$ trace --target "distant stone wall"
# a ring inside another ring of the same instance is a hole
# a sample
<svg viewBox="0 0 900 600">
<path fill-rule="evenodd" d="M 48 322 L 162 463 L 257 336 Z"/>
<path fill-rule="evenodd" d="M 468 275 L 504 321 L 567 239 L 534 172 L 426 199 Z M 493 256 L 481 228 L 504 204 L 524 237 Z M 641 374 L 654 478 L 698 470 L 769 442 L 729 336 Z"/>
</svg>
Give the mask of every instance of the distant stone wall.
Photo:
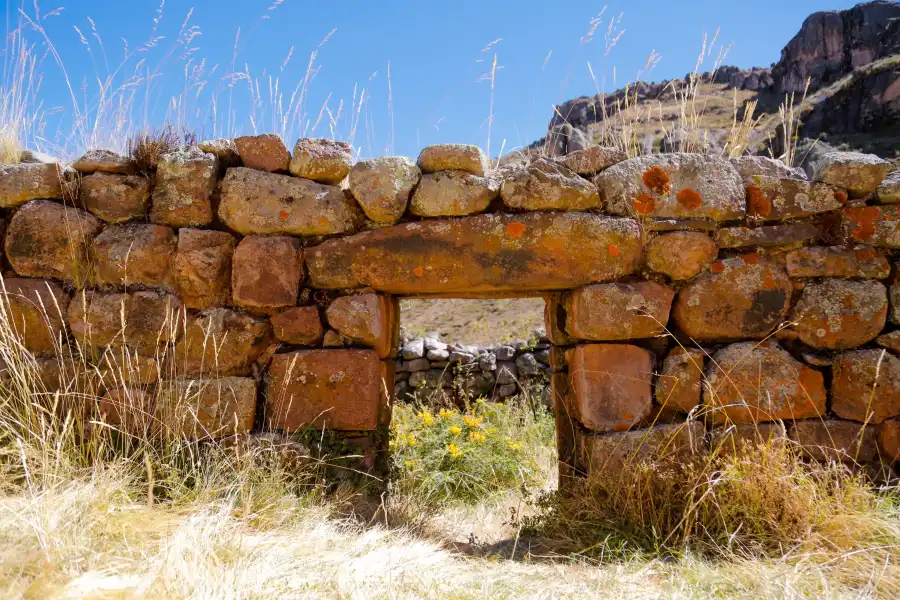
<svg viewBox="0 0 900 600">
<path fill-rule="evenodd" d="M 446 348 L 426 341 L 405 343 L 400 363 L 398 296 L 480 297 L 541 296 L 546 300 L 547 349 L 513 356 L 550 374 L 562 475 L 578 476 L 608 469 L 638 445 L 670 454 L 707 452 L 714 445 L 771 435 L 796 440 L 811 457 L 871 464 L 895 461 L 900 450 L 900 330 L 900 284 L 893 284 L 900 233 L 900 181 L 878 157 L 836 152 L 820 157 L 813 179 L 766 158 L 663 154 L 628 159 L 618 151 L 597 147 L 496 171 L 476 146 L 444 145 L 425 148 L 417 159 L 384 157 L 353 163 L 348 144 L 302 138 L 291 154 L 277 136 L 263 135 L 204 143 L 165 154 L 154 173 L 139 174 L 131 161 L 105 151 L 91 151 L 71 165 L 38 162 L 0 166 L 0 206 L 5 212 L 5 307 L 24 351 L 35 358 L 48 391 L 66 385 L 58 354 L 75 353 L 97 376 L 95 397 L 77 408 L 126 429 L 172 432 L 193 437 L 222 437 L 262 430 L 330 429 L 359 443 L 371 463 L 383 449 L 398 366 L 410 386 L 432 386 L 442 364 L 476 365 L 495 396 L 506 394 L 500 347 L 490 353 Z"/>
</svg>

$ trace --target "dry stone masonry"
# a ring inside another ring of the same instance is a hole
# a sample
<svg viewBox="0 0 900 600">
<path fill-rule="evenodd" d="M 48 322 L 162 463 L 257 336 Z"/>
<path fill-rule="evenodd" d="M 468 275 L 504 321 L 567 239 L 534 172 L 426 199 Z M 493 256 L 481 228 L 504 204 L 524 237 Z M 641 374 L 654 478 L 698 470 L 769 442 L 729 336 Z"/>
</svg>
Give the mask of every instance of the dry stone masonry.
<svg viewBox="0 0 900 600">
<path fill-rule="evenodd" d="M 127 431 L 205 439 L 268 431 L 330 430 L 359 447 L 369 467 L 384 453 L 392 402 L 437 394 L 447 402 L 473 397 L 504 398 L 525 388 L 528 381 L 551 380 L 544 398 L 556 415 L 561 475 L 570 478 L 622 467 L 630 458 L 660 451 L 676 457 L 737 450 L 743 441 L 795 442 L 811 459 L 890 465 L 900 457 L 900 285 L 895 283 L 900 245 L 900 193 L 888 163 L 874 156 L 840 152 L 820 156 L 812 178 L 765 157 L 722 158 L 697 154 L 664 154 L 629 158 L 612 148 L 587 147 L 563 157 L 492 171 L 488 158 L 475 146 L 448 144 L 425 148 L 418 158 L 384 157 L 353 162 L 349 144 L 301 138 L 291 151 L 277 135 L 258 135 L 186 146 L 163 156 L 154 174 L 141 174 L 129 159 L 105 150 L 92 150 L 71 164 L 29 163 L 0 166 L 0 206 L 4 212 L 3 296 L 6 315 L 23 351 L 32 354 L 47 392 L 64 385 L 66 376 L 57 357 L 80 351 L 103 381 L 96 399 L 73 408 Z M 466 297 L 540 296 L 546 300 L 546 329 L 529 342 L 485 347 L 446 344 L 433 337 L 400 339 L 398 298 L 413 296 Z"/>
</svg>

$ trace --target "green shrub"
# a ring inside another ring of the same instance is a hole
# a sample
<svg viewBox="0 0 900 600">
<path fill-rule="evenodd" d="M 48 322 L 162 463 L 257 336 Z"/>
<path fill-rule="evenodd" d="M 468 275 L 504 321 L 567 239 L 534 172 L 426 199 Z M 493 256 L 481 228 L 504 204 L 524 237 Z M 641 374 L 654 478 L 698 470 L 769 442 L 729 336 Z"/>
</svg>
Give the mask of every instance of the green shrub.
<svg viewBox="0 0 900 600">
<path fill-rule="evenodd" d="M 532 412 L 525 400 L 519 397 L 507 403 L 491 403 L 478 399 L 465 411 L 443 408 L 437 411 L 422 406 L 398 405 L 394 410 L 391 441 L 395 486 L 399 492 L 418 495 L 434 502 L 472 502 L 484 499 L 499 492 L 540 483 L 555 466 L 554 427 L 552 416 L 542 407 Z"/>
</svg>

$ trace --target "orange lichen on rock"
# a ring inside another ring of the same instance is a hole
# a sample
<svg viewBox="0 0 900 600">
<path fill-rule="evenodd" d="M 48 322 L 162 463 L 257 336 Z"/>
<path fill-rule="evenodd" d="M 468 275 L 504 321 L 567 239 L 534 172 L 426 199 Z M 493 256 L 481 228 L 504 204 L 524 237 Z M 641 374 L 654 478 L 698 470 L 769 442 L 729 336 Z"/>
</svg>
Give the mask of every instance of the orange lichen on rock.
<svg viewBox="0 0 900 600">
<path fill-rule="evenodd" d="M 764 192 L 758 186 L 752 185 L 746 186 L 746 191 L 748 206 L 748 212 L 751 216 L 762 217 L 768 216 L 772 210 L 772 203 Z"/>
<path fill-rule="evenodd" d="M 647 215 L 653 212 L 656 204 L 654 198 L 648 194 L 641 194 L 632 203 L 635 212 L 640 215 Z"/>
<path fill-rule="evenodd" d="M 854 240 L 862 242 L 871 240 L 876 235 L 876 220 L 882 215 L 878 207 L 858 207 L 856 208 L 849 208 L 844 211 L 844 216 L 853 226 L 850 234 Z"/>
<path fill-rule="evenodd" d="M 670 178 L 667 172 L 658 166 L 653 166 L 644 173 L 642 178 L 645 186 L 657 195 L 664 195 L 670 193 Z"/>
<path fill-rule="evenodd" d="M 689 210 L 695 210 L 702 205 L 702 196 L 695 191 L 689 188 L 685 188 L 676 194 L 676 199 L 680 205 Z"/>
<path fill-rule="evenodd" d="M 527 228 L 523 223 L 516 221 L 507 224 L 507 231 L 510 236 L 516 239 L 520 238 L 525 232 Z"/>
</svg>

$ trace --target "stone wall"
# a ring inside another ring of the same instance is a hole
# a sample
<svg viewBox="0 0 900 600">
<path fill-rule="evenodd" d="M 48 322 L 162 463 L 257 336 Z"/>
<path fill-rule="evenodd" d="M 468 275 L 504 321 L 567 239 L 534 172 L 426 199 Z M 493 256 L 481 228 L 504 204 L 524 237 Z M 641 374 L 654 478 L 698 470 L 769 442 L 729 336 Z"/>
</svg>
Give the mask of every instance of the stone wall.
<svg viewBox="0 0 900 600">
<path fill-rule="evenodd" d="M 416 160 L 388 156 L 353 163 L 348 144 L 302 138 L 291 154 L 276 135 L 260 135 L 185 147 L 164 155 L 154 173 L 138 173 L 131 161 L 105 151 L 91 151 L 70 166 L 39 162 L 0 166 L 0 206 L 5 212 L 5 306 L 23 351 L 35 357 L 47 388 L 65 385 L 54 355 L 76 352 L 99 377 L 96 397 L 78 408 L 121 426 L 198 437 L 222 437 L 263 429 L 291 432 L 313 428 L 332 429 L 368 448 L 367 461 L 384 445 L 375 434 L 389 423 L 399 345 L 398 296 L 482 297 L 540 296 L 546 299 L 547 361 L 563 475 L 593 473 L 619 463 L 628 448 L 663 449 L 669 454 L 707 452 L 711 447 L 761 435 L 795 439 L 810 456 L 874 464 L 898 457 L 900 402 L 900 284 L 893 284 L 900 231 L 900 180 L 888 174 L 888 163 L 868 154 L 830 153 L 820 158 L 813 178 L 767 158 L 663 154 L 628 159 L 616 150 L 595 147 L 494 172 L 482 152 L 473 146 L 447 145 L 427 147 Z M 400 370 L 409 372 L 420 351 L 406 344 Z"/>
</svg>

